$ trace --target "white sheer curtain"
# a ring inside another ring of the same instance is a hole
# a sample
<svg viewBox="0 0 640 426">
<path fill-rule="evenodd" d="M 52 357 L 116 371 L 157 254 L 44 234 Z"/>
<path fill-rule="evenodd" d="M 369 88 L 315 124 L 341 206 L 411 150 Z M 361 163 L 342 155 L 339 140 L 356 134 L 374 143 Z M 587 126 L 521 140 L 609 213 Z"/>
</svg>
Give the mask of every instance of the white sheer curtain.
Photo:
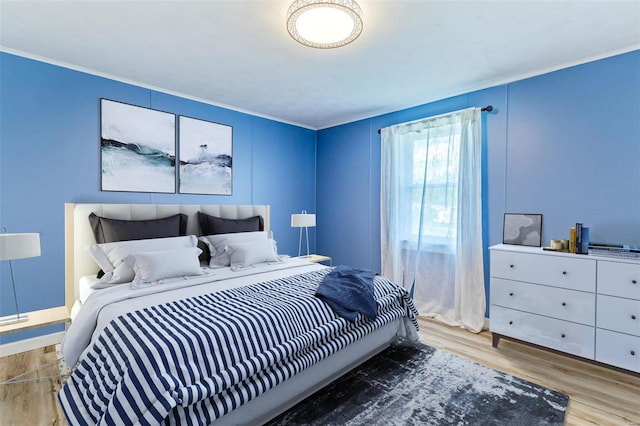
<svg viewBox="0 0 640 426">
<path fill-rule="evenodd" d="M 464 110 L 397 125 L 382 129 L 381 220 L 382 274 L 401 284 L 413 294 L 414 301 L 421 315 L 435 317 L 451 325 L 459 325 L 477 333 L 482 329 L 486 305 L 484 287 L 482 234 L 481 161 L 481 108 L 470 108 Z"/>
</svg>

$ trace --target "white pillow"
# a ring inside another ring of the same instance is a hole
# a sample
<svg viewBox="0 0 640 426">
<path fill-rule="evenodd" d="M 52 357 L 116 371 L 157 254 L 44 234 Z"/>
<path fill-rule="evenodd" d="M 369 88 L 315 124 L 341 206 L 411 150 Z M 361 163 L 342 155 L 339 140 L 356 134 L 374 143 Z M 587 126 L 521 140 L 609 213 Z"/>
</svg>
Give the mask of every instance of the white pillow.
<svg viewBox="0 0 640 426">
<path fill-rule="evenodd" d="M 160 280 L 170 278 L 191 276 L 204 274 L 199 261 L 198 257 L 203 251 L 196 247 L 171 250 L 154 251 L 143 253 L 137 253 L 129 255 L 123 261 L 130 266 L 135 273 L 135 277 L 132 282 L 131 286 L 135 289 L 158 284 Z"/>
<path fill-rule="evenodd" d="M 275 240 L 270 239 L 262 239 L 243 242 L 227 244 L 226 249 L 230 256 L 230 261 L 231 269 L 235 271 L 250 267 L 255 264 L 267 262 L 280 262 L 277 252 Z"/>
<path fill-rule="evenodd" d="M 101 281 L 105 282 L 109 284 L 116 284 L 127 283 L 131 282 L 135 278 L 135 274 L 133 270 L 127 263 L 123 261 L 112 271 L 107 272 L 101 277 Z"/>
<path fill-rule="evenodd" d="M 131 282 L 134 276 L 134 271 L 122 261 L 128 256 L 135 253 L 142 253 L 165 250 L 197 247 L 198 240 L 194 235 L 188 236 L 148 239 L 96 244 L 87 247 L 88 252 L 100 267 L 105 274 L 101 280 L 108 283 L 114 284 L 118 283 Z"/>
<path fill-rule="evenodd" d="M 229 253 L 224 249 L 228 244 L 244 242 L 255 240 L 263 239 L 265 240 L 269 238 L 269 233 L 266 231 L 256 231 L 254 232 L 244 232 L 212 235 L 199 237 L 199 240 L 205 243 L 209 249 L 210 255 L 209 266 L 212 268 L 217 268 L 230 266 L 230 260 Z"/>
<path fill-rule="evenodd" d="M 113 266 L 104 252 L 101 248 L 101 244 L 93 244 L 95 245 L 86 246 L 86 250 L 92 258 L 98 265 L 103 272 L 113 271 L 114 267 Z"/>
</svg>

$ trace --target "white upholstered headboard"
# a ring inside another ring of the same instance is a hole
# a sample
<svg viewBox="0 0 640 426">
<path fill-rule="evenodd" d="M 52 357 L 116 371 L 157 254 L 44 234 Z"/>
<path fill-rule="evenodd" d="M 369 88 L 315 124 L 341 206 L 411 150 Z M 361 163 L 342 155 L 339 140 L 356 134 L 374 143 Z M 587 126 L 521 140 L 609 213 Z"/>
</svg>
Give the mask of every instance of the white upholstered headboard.
<svg viewBox="0 0 640 426">
<path fill-rule="evenodd" d="M 200 235 L 200 231 L 197 216 L 198 211 L 214 216 L 232 219 L 243 219 L 258 215 L 263 216 L 265 231 L 270 231 L 270 210 L 269 205 L 206 205 L 184 204 L 86 204 L 66 203 L 65 208 L 65 304 L 70 311 L 78 296 L 77 284 L 82 276 L 96 274 L 100 269 L 86 251 L 86 246 L 96 243 L 88 218 L 89 214 L 93 212 L 99 216 L 110 218 L 126 220 L 145 220 L 161 218 L 181 213 L 188 216 L 187 235 Z"/>
</svg>

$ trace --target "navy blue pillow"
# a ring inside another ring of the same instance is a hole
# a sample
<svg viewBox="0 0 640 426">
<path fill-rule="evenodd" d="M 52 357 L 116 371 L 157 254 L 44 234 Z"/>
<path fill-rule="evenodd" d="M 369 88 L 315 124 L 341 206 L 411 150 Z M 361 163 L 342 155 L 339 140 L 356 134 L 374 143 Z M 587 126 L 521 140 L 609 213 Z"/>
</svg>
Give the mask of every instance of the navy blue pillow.
<svg viewBox="0 0 640 426">
<path fill-rule="evenodd" d="M 93 233 L 97 243 L 105 243 L 123 241 L 170 237 L 185 236 L 187 231 L 187 224 L 188 216 L 185 214 L 178 214 L 164 218 L 148 220 L 123 220 L 106 218 L 98 216 L 94 213 L 90 213 L 89 219 Z"/>
<path fill-rule="evenodd" d="M 198 212 L 198 218 L 202 236 L 231 233 L 245 232 L 264 231 L 264 219 L 259 215 L 244 219 L 231 219 L 221 218 Z"/>
</svg>

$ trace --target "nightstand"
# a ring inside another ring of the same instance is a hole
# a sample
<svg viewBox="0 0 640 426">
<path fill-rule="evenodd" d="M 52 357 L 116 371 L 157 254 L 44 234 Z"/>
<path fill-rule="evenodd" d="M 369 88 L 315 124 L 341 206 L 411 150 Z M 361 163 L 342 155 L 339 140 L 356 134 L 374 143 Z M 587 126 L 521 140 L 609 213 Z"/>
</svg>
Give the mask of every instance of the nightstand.
<svg viewBox="0 0 640 426">
<path fill-rule="evenodd" d="M 316 254 L 311 254 L 307 256 L 301 256 L 298 258 L 305 260 L 316 263 L 328 262 L 330 267 L 331 265 L 332 267 L 332 258 L 328 256 Z"/>
<path fill-rule="evenodd" d="M 68 308 L 64 306 L 23 313 L 28 315 L 28 320 L 5 325 L 0 325 L 0 335 L 23 331 L 46 326 L 62 323 L 66 323 L 70 321 L 70 314 Z"/>
</svg>

